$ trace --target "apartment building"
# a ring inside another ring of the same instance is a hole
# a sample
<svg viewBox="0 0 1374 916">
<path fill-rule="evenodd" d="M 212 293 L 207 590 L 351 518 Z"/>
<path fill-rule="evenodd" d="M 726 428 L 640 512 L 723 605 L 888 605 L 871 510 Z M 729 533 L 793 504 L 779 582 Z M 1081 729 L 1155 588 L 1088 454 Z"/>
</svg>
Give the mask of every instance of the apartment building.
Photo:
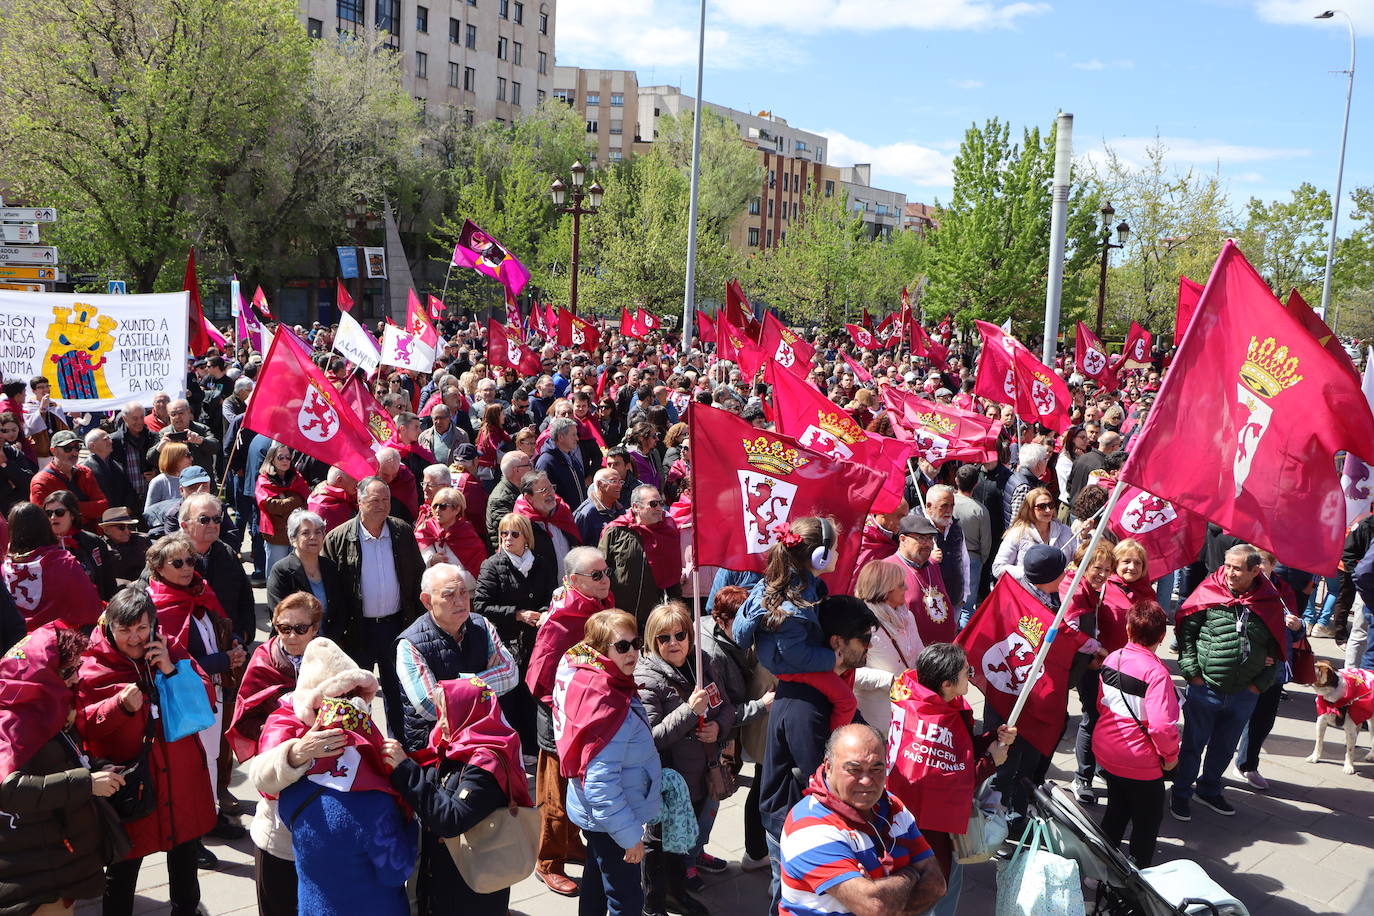
<svg viewBox="0 0 1374 916">
<path fill-rule="evenodd" d="M 493 120 L 509 122 L 534 109 L 548 94 L 553 84 L 556 0 L 406 0 L 299 0 L 299 14 L 310 35 L 363 34 L 370 26 L 390 35 L 388 43 L 401 54 L 406 89 L 425 104 L 427 114 L 440 115 L 445 107 L 459 113 L 468 124 Z"/>
<path fill-rule="evenodd" d="M 905 207 L 902 225 L 902 230 L 914 232 L 921 235 L 938 228 L 939 223 L 936 208 L 929 204 L 914 202 L 908 202 Z"/>
<path fill-rule="evenodd" d="M 838 169 L 839 183 L 846 196 L 846 202 L 851 211 L 861 216 L 867 237 L 873 239 L 878 237 L 889 238 L 893 232 L 900 230 L 906 203 L 906 194 L 872 187 L 871 164 L 857 164 Z"/>
<path fill-rule="evenodd" d="M 638 140 L 639 112 L 639 88 L 635 72 L 626 70 L 601 70 L 559 66 L 554 68 L 551 96 L 574 107 L 585 120 L 588 140 L 596 146 L 587 165 L 594 167 L 618 162 L 633 152 L 633 144 Z"/>
</svg>

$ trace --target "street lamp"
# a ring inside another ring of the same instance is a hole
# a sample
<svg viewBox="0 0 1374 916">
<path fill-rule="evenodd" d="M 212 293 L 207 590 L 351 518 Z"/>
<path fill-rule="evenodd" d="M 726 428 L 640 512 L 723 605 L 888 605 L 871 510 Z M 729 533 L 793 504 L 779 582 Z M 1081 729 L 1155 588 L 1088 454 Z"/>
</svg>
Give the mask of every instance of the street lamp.
<svg viewBox="0 0 1374 916">
<path fill-rule="evenodd" d="M 1347 92 L 1335 190 L 1321 301 L 1321 313 L 1324 319 L 1327 316 L 1331 290 L 1338 217 L 1340 202 L 1346 144 L 1355 70 L 1356 46 L 1353 24 L 1348 14 L 1342 10 L 1326 10 L 1313 18 L 1318 19 L 1332 19 L 1338 13 L 1346 19 L 1350 38 L 1350 65 L 1348 70 L 1344 71 L 1348 76 Z M 1335 331 L 1339 312 L 1339 302 L 1335 308 L 1335 313 L 1331 316 L 1330 327 Z"/>
<path fill-rule="evenodd" d="M 1102 242 L 1101 271 L 1098 295 L 1096 323 L 1096 333 L 1099 338 L 1103 335 L 1103 327 L 1108 263 L 1110 250 L 1124 248 L 1130 234 L 1130 227 L 1124 220 L 1115 227 L 1118 243 L 1114 245 L 1111 241 L 1112 226 L 1111 221 L 1115 214 L 1115 210 L 1108 201 L 1100 210 L 1102 221 Z"/>
<path fill-rule="evenodd" d="M 592 215 L 598 212 L 604 191 L 595 180 L 584 192 L 585 168 L 578 160 L 571 167 L 572 206 L 564 206 L 568 196 L 568 186 L 560 179 L 555 179 L 550 189 L 551 197 L 558 213 L 572 213 L 574 219 L 572 239 L 570 309 L 572 314 L 577 315 L 580 236 L 580 220 L 583 215 Z M 589 203 L 583 207 L 584 199 Z"/>
</svg>

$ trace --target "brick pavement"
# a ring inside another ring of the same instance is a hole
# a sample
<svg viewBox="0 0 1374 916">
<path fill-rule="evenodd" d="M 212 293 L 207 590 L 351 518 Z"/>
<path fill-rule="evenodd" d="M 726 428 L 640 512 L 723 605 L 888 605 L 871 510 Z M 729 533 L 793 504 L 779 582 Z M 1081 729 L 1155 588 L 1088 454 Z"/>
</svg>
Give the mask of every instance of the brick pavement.
<svg viewBox="0 0 1374 916">
<path fill-rule="evenodd" d="M 1191 823 L 1180 823 L 1165 814 L 1156 861 L 1195 858 L 1218 884 L 1246 904 L 1255 916 L 1336 916 L 1356 912 L 1356 902 L 1368 884 L 1374 892 L 1374 763 L 1361 762 L 1372 736 L 1362 732 L 1354 776 L 1342 774 L 1343 734 L 1329 729 L 1322 763 L 1306 764 L 1313 740 L 1314 705 L 1310 688 L 1292 687 L 1280 707 L 1278 721 L 1262 752 L 1261 769 L 1271 785 L 1266 793 L 1252 792 L 1229 770 L 1226 793 L 1238 812 L 1227 818 L 1195 804 Z M 723 805 L 708 850 L 733 863 L 726 874 L 705 876 L 706 890 L 700 895 L 716 916 L 756 916 L 766 911 L 768 872 L 742 873 L 736 864 L 743 853 L 742 805 L 744 790 Z M 229 844 L 213 840 L 209 846 L 222 859 L 218 870 L 200 873 L 204 906 L 211 916 L 255 912 L 251 840 Z M 523 916 L 568 916 L 576 903 L 553 894 L 531 877 L 512 889 L 512 911 Z M 992 914 L 995 902 L 994 865 L 987 863 L 966 869 L 960 914 Z M 135 914 L 168 913 L 166 877 L 161 855 L 148 857 L 141 872 Z M 1067 781 L 1073 773 L 1072 737 L 1061 742 L 1049 778 Z M 256 797 L 240 770 L 235 772 L 233 792 L 248 803 Z M 1333 641 L 1313 640 L 1318 655 L 1340 664 Z M 83 916 L 96 916 L 99 903 L 89 901 L 76 909 Z M 1374 914 L 1367 898 L 1360 916 Z M 1077 715 L 1077 700 L 1072 698 L 1070 712 Z M 969 699 L 977 705 L 976 690 Z"/>
</svg>

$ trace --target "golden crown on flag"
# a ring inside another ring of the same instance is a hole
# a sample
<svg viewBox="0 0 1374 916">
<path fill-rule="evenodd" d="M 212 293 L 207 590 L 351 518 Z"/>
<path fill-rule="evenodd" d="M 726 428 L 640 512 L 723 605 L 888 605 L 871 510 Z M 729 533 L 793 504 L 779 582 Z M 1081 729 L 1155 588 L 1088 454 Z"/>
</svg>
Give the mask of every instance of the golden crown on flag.
<svg viewBox="0 0 1374 916">
<path fill-rule="evenodd" d="M 1020 618 L 1017 629 L 1026 638 L 1033 648 L 1038 648 L 1044 636 L 1046 627 L 1042 620 L 1028 615 Z"/>
<path fill-rule="evenodd" d="M 924 428 L 944 434 L 952 433 L 957 425 L 955 421 L 941 414 L 930 412 L 916 413 L 915 418 Z"/>
<path fill-rule="evenodd" d="M 767 472 L 784 476 L 806 465 L 810 461 L 793 448 L 789 448 L 777 440 L 771 440 L 764 436 L 760 436 L 755 439 L 742 439 L 742 445 L 746 455 L 746 460 L 752 465 Z"/>
<path fill-rule="evenodd" d="M 1274 337 L 1268 337 L 1262 343 L 1252 335 L 1245 360 L 1239 372 L 1241 382 L 1261 397 L 1271 398 L 1302 381 L 1304 376 L 1296 374 L 1299 362 L 1297 356 L 1290 356 L 1286 345 L 1279 346 Z"/>
<path fill-rule="evenodd" d="M 840 413 L 823 412 L 819 415 L 818 426 L 824 431 L 830 433 L 848 444 L 852 444 L 861 440 L 865 437 L 854 420 L 846 414 Z"/>
</svg>

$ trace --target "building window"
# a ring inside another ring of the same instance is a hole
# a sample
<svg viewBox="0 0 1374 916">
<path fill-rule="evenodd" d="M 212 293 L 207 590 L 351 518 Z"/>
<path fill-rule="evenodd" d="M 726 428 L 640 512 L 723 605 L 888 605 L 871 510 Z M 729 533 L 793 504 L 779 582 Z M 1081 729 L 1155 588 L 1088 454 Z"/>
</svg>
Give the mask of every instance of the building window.
<svg viewBox="0 0 1374 916">
<path fill-rule="evenodd" d="M 417 51 L 415 58 L 415 74 L 417 79 L 427 79 L 427 60 L 428 56 L 426 53 Z"/>
<path fill-rule="evenodd" d="M 416 23 L 417 33 L 428 33 L 428 8 L 424 6 L 417 6 L 416 11 Z"/>
<path fill-rule="evenodd" d="M 623 121 L 618 119 L 612 119 L 610 122 L 609 133 L 612 135 L 621 135 L 623 132 Z"/>
<path fill-rule="evenodd" d="M 504 60 L 508 59 L 508 39 L 504 37 L 498 37 L 497 56 L 499 60 Z"/>
<path fill-rule="evenodd" d="M 505 19 L 509 19 L 509 0 L 498 0 L 498 9 L 500 18 Z"/>
<path fill-rule="evenodd" d="M 460 21 L 456 18 L 450 18 L 449 23 L 449 42 L 453 44 L 461 44 L 461 28 Z"/>
<path fill-rule="evenodd" d="M 511 87 L 512 92 L 511 99 L 512 104 L 519 106 L 521 103 L 521 83 L 517 82 L 512 82 Z"/>
<path fill-rule="evenodd" d="M 618 150 L 610 150 L 609 155 L 610 161 L 615 162 L 619 162 L 623 160 L 622 152 Z"/>
<path fill-rule="evenodd" d="M 774 217 L 775 203 L 774 199 L 769 198 L 767 202 L 767 215 L 770 219 Z"/>
<path fill-rule="evenodd" d="M 455 62 L 449 62 L 448 67 L 448 86 L 455 88 L 459 88 L 461 84 L 461 68 L 459 64 Z"/>
<path fill-rule="evenodd" d="M 600 106 L 600 99 L 599 92 L 588 92 L 586 95 L 586 103 L 588 107 L 596 106 Z"/>
<path fill-rule="evenodd" d="M 341 22 L 363 23 L 363 0 L 337 0 L 337 16 Z"/>
<path fill-rule="evenodd" d="M 513 42 L 513 65 L 518 66 L 523 66 L 523 46 L 521 42 Z"/>
<path fill-rule="evenodd" d="M 478 6 L 477 5 L 477 0 L 467 0 L 468 5 L 474 7 Z"/>
<path fill-rule="evenodd" d="M 548 35 L 548 14 L 543 12 L 539 13 L 539 34 Z"/>
<path fill-rule="evenodd" d="M 624 93 L 611 93 L 611 107 L 624 107 Z"/>
<path fill-rule="evenodd" d="M 770 249 L 773 245 L 773 230 L 769 229 L 767 232 L 767 244 Z"/>
<path fill-rule="evenodd" d="M 785 245 L 787 236 L 785 229 L 781 234 L 780 239 L 781 244 Z"/>
<path fill-rule="evenodd" d="M 748 230 L 748 245 L 752 247 L 758 247 L 760 235 L 758 227 L 750 227 Z"/>
<path fill-rule="evenodd" d="M 378 29 L 395 34 L 399 33 L 400 0 L 377 0 L 375 22 Z"/>
<path fill-rule="evenodd" d="M 476 26 L 470 24 L 466 26 L 465 39 L 465 47 L 469 49 L 475 49 L 477 45 L 477 30 Z"/>
<path fill-rule="evenodd" d="M 542 75 L 547 74 L 547 53 L 541 50 L 538 54 L 538 73 Z"/>
<path fill-rule="evenodd" d="M 776 183 L 776 170 L 770 169 L 768 175 L 768 186 L 770 189 L 775 187 Z"/>
<path fill-rule="evenodd" d="M 783 191 L 790 191 L 790 173 L 784 172 L 782 177 L 783 179 Z"/>
<path fill-rule="evenodd" d="M 307 25 L 307 31 L 308 37 L 317 39 L 322 37 L 322 21 L 317 19 L 309 18 Z"/>
<path fill-rule="evenodd" d="M 795 151 L 799 152 L 803 152 L 807 151 L 807 146 L 806 142 L 801 140 L 797 140 L 794 145 Z"/>
<path fill-rule="evenodd" d="M 517 1 L 514 5 L 514 14 L 513 19 L 516 24 L 523 24 L 523 16 L 524 4 Z"/>
<path fill-rule="evenodd" d="M 750 215 L 759 215 L 761 211 L 761 200 L 758 196 L 750 199 L 748 207 L 748 211 Z"/>
<path fill-rule="evenodd" d="M 470 128 L 474 126 L 475 120 L 475 114 L 473 110 L 469 109 L 465 109 L 463 113 L 463 122 L 464 126 Z"/>
<path fill-rule="evenodd" d="M 791 202 L 791 220 L 796 222 L 798 215 L 798 206 L 796 202 Z"/>
<path fill-rule="evenodd" d="M 504 101 L 507 99 L 507 79 L 498 77 L 497 84 L 497 92 L 496 96 L 497 100 Z"/>
<path fill-rule="evenodd" d="M 546 92 L 543 90 L 537 90 L 537 104 L 541 105 L 544 103 L 546 96 Z"/>
<path fill-rule="evenodd" d="M 469 91 L 475 91 L 475 68 L 471 67 L 465 67 L 463 74 L 463 89 Z"/>
<path fill-rule="evenodd" d="M 824 197 L 829 198 L 834 195 L 835 186 L 833 180 L 827 180 L 825 183 Z"/>
<path fill-rule="evenodd" d="M 575 93 L 566 89 L 553 89 L 553 99 L 564 102 L 570 106 L 575 104 Z M 541 57 L 543 56 L 543 52 L 541 52 Z"/>
<path fill-rule="evenodd" d="M 591 133 L 599 133 L 599 128 L 598 121 L 594 120 L 588 120 L 586 123 L 586 132 Z"/>
</svg>

